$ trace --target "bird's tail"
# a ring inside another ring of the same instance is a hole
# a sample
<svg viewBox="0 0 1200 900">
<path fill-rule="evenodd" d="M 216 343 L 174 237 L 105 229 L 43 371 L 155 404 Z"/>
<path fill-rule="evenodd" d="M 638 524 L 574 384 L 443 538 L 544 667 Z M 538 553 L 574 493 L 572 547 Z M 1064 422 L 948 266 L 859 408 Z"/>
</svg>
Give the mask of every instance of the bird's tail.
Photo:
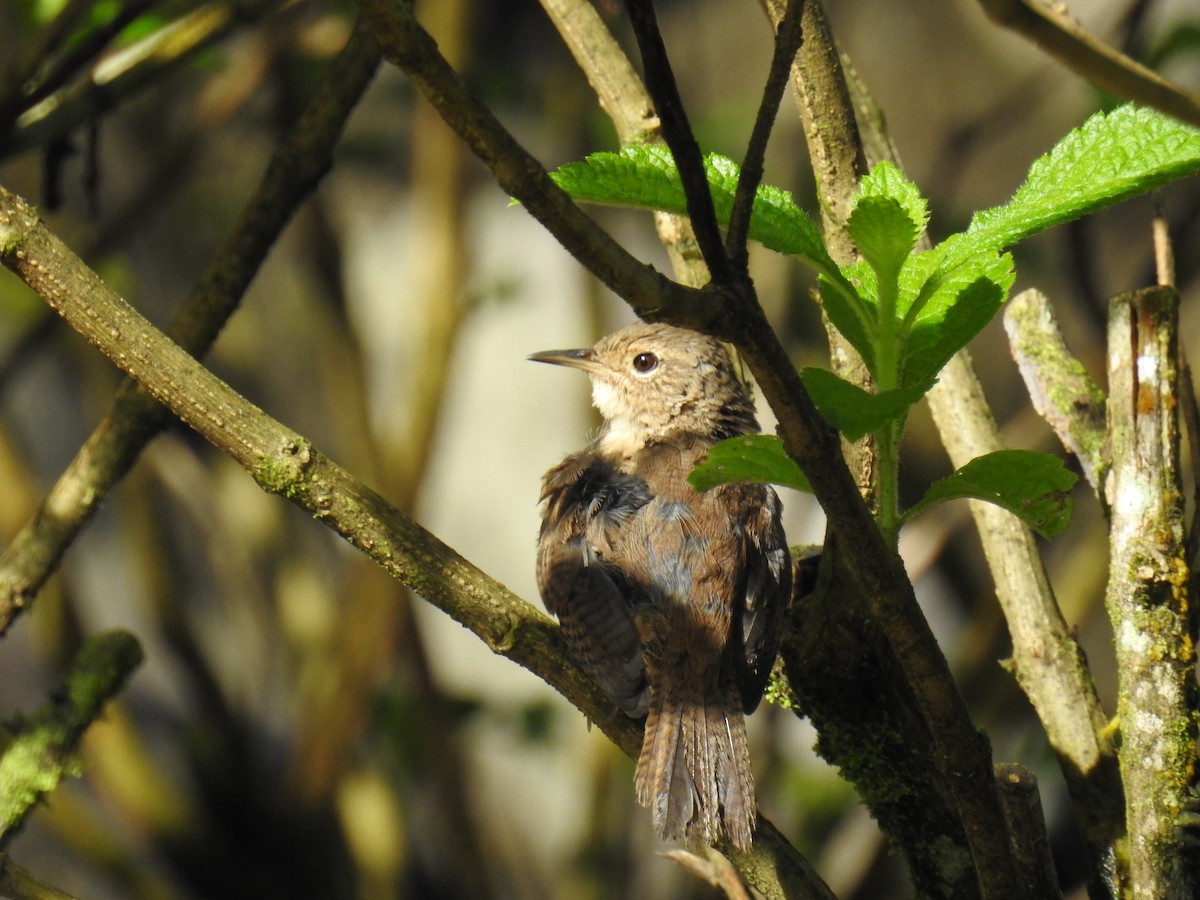
<svg viewBox="0 0 1200 900">
<path fill-rule="evenodd" d="M 724 833 L 738 849 L 750 849 L 756 811 L 754 789 L 740 695 L 731 681 L 709 677 L 690 682 L 686 679 L 662 679 L 652 687 L 643 745 L 636 769 L 637 801 L 651 809 L 657 833 L 665 840 L 708 845 L 716 844 Z"/>
</svg>

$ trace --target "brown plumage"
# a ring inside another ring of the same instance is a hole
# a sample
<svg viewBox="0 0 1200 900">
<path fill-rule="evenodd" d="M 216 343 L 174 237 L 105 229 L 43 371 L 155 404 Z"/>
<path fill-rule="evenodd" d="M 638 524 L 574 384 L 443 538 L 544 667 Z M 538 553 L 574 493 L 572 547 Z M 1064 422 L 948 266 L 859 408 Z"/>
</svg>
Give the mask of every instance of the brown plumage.
<svg viewBox="0 0 1200 900">
<path fill-rule="evenodd" d="M 606 421 L 593 442 L 546 473 L 543 485 L 543 519 L 538 552 L 538 583 L 547 609 L 559 619 L 570 646 L 596 683 L 628 716 L 648 716 L 636 779 L 637 800 L 651 809 L 656 829 L 664 839 L 713 845 L 726 835 L 739 849 L 750 846 L 756 809 L 743 716 L 756 707 L 775 658 L 783 609 L 790 593 L 790 567 L 776 493 L 766 485 L 732 484 L 697 494 L 686 478 L 715 442 L 758 430 L 752 404 L 720 342 L 681 328 L 637 323 L 606 337 L 590 349 L 539 353 L 530 359 L 581 368 L 593 379 L 593 400 Z"/>
</svg>

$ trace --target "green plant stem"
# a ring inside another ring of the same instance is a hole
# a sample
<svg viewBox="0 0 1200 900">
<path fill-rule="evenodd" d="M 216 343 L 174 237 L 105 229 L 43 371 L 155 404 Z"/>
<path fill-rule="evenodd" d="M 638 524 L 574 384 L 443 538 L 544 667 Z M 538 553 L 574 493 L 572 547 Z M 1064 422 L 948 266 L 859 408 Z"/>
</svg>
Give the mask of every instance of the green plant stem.
<svg viewBox="0 0 1200 900">
<path fill-rule="evenodd" d="M 875 437 L 877 460 L 876 489 L 877 506 L 876 515 L 881 532 L 893 547 L 898 543 L 900 513 L 899 504 L 899 445 L 905 419 L 888 423 Z M 875 328 L 876 392 L 892 390 L 900 386 L 900 324 L 896 319 L 898 285 L 894 277 L 885 277 L 879 279 L 879 299 L 878 320 Z"/>
<path fill-rule="evenodd" d="M 875 440 L 877 459 L 877 506 L 876 515 L 880 530 L 890 545 L 896 546 L 898 542 L 900 523 L 899 492 L 899 446 L 903 423 L 894 421 L 889 423 L 880 431 L 875 433 Z"/>
</svg>

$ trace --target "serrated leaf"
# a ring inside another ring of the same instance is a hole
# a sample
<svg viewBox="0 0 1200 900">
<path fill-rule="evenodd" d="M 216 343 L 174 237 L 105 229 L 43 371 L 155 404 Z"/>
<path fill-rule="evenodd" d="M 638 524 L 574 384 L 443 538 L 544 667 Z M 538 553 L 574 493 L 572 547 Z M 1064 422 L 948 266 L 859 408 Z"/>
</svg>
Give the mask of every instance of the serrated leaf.
<svg viewBox="0 0 1200 900">
<path fill-rule="evenodd" d="M 781 439 L 773 435 L 747 435 L 728 439 L 715 445 L 704 460 L 688 475 L 689 483 L 698 491 L 704 491 L 721 484 L 737 482 L 769 483 L 807 492 L 812 491 L 802 471 L 786 453 Z"/>
<path fill-rule="evenodd" d="M 916 185 L 909 181 L 898 167 L 885 160 L 876 164 L 860 182 L 858 190 L 860 199 L 868 197 L 893 199 L 903 207 L 917 234 L 924 232 L 928 219 L 928 206 Z"/>
<path fill-rule="evenodd" d="M 1057 457 L 1025 450 L 1003 450 L 974 459 L 949 476 L 933 483 L 921 501 L 903 515 L 906 520 L 935 504 L 955 499 L 972 498 L 991 502 L 1011 512 L 1044 537 L 1051 537 L 1063 531 L 1069 523 L 1074 508 L 1070 492 L 1077 479 Z"/>
<path fill-rule="evenodd" d="M 991 254 L 991 258 L 974 257 L 941 282 L 921 308 L 911 326 L 903 358 L 902 385 L 927 389 L 953 355 L 966 346 L 992 319 L 1006 300 L 1014 279 L 1011 258 L 1007 255 Z"/>
<path fill-rule="evenodd" d="M 880 430 L 891 421 L 901 418 L 913 404 L 920 400 L 924 393 L 923 389 L 903 388 L 872 394 L 848 382 L 831 372 L 817 368 L 806 368 L 801 373 L 802 379 L 819 412 L 850 441 L 855 441 L 867 434 Z"/>
<path fill-rule="evenodd" d="M 862 290 L 855 292 L 853 301 L 844 292 L 839 290 L 829 281 L 822 276 L 817 284 L 823 308 L 831 323 L 850 343 L 861 356 L 869 371 L 876 374 L 873 334 L 875 329 L 875 306 L 862 301 Z"/>
<path fill-rule="evenodd" d="M 594 153 L 579 162 L 566 164 L 551 175 L 555 182 L 575 199 L 584 202 L 667 211 L 679 215 L 687 215 L 685 194 L 672 156 L 668 148 L 656 146 L 633 146 L 618 151 Z M 816 226 L 806 213 L 798 207 L 788 192 L 768 185 L 761 185 L 756 193 L 749 232 L 750 237 L 772 250 L 798 256 L 810 261 L 822 272 L 837 273 L 837 268 L 828 255 Z M 711 153 L 705 160 L 706 173 L 718 221 L 723 225 L 728 224 L 739 175 L 739 167 L 733 160 Z"/>
<path fill-rule="evenodd" d="M 897 280 L 900 269 L 914 248 L 920 233 L 908 210 L 895 198 L 876 196 L 860 196 L 846 225 L 850 236 L 866 262 L 875 272 L 879 284 L 893 283 Z"/>
<path fill-rule="evenodd" d="M 1061 140 L 1051 151 L 1033 163 L 1026 180 L 1007 204 L 975 214 L 967 231 L 942 244 L 943 268 L 953 267 L 964 257 L 981 249 L 1003 249 L 1027 237 L 1200 170 L 1200 131 L 1157 111 L 1128 104 L 1106 113 L 1097 113 Z"/>
</svg>

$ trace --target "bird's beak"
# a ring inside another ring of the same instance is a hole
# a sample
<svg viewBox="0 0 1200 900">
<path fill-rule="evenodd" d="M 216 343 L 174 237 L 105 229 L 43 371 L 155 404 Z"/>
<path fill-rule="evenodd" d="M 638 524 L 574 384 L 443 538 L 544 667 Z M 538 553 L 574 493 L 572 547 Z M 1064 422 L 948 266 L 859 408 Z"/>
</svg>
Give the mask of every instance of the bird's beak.
<svg viewBox="0 0 1200 900">
<path fill-rule="evenodd" d="M 538 352 L 530 355 L 528 359 L 532 361 L 565 366 L 590 371 L 598 366 L 591 348 L 586 349 L 556 350 Z"/>
</svg>

